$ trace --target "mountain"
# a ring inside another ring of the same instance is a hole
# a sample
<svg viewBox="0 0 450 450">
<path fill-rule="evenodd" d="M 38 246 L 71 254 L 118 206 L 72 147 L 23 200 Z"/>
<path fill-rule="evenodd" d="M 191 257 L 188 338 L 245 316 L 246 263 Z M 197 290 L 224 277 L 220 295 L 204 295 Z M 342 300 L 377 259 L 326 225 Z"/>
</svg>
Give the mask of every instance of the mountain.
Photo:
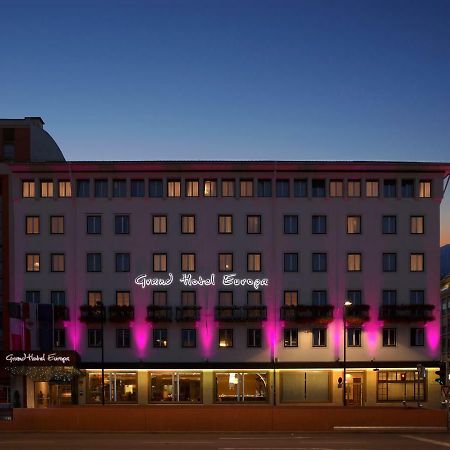
<svg viewBox="0 0 450 450">
<path fill-rule="evenodd" d="M 450 244 L 449 244 L 442 246 L 440 250 L 440 257 L 441 277 L 445 276 L 450 274 Z"/>
</svg>

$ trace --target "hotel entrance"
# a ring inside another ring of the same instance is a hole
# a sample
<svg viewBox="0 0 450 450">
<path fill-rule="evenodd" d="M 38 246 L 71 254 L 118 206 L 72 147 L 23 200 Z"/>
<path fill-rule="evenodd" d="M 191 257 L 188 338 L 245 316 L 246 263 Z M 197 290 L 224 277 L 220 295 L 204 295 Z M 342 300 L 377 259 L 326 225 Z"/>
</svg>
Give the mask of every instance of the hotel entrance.
<svg viewBox="0 0 450 450">
<path fill-rule="evenodd" d="M 364 406 L 364 390 L 363 392 L 364 384 L 364 372 L 349 372 L 346 377 L 346 385 L 347 405 L 352 406 Z"/>
<path fill-rule="evenodd" d="M 36 408 L 42 408 L 64 406 L 72 405 L 72 385 L 64 383 L 56 383 L 44 381 L 34 381 L 34 403 Z"/>
</svg>

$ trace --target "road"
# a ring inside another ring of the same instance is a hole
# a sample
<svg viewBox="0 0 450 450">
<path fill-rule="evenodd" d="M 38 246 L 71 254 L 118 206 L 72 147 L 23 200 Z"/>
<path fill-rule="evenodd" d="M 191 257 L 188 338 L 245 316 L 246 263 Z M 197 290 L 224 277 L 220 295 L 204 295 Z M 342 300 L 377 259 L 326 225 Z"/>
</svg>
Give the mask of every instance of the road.
<svg viewBox="0 0 450 450">
<path fill-rule="evenodd" d="M 434 450 L 450 448 L 450 434 L 445 433 L 437 434 L 383 434 L 365 433 L 303 434 L 272 433 L 264 434 L 258 433 L 252 434 L 230 433 L 196 433 L 158 434 L 136 433 L 60 433 L 0 433 L 0 450 L 9 449 L 13 450 L 28 449 L 89 450 L 113 449 L 190 450 L 381 450 Z"/>
</svg>

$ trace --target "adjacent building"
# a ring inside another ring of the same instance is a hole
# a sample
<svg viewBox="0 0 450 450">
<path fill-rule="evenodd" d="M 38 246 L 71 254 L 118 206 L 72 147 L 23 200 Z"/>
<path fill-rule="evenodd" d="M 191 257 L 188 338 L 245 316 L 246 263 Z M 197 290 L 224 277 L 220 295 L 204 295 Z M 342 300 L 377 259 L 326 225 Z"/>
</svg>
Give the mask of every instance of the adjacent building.
<svg viewBox="0 0 450 450">
<path fill-rule="evenodd" d="M 2 248 L 1 285 L 3 316 L 3 385 L 12 401 L 27 407 L 38 407 L 105 402 L 139 404 L 192 403 L 343 404 L 356 405 L 381 405 L 417 402 L 432 406 L 440 402 L 440 387 L 431 375 L 440 362 L 439 213 L 444 178 L 450 174 L 450 164 L 419 162 L 265 161 L 66 161 L 54 140 L 44 131 L 41 118 L 0 120 Z"/>
</svg>

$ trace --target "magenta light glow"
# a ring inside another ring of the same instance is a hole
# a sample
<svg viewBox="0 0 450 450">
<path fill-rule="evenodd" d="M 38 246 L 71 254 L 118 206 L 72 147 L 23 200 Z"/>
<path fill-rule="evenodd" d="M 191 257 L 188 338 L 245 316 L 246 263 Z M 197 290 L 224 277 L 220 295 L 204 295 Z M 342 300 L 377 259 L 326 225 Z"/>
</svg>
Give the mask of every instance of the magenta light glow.
<svg viewBox="0 0 450 450">
<path fill-rule="evenodd" d="M 200 319 L 196 324 L 200 340 L 200 347 L 203 357 L 206 359 L 210 358 L 213 354 L 214 346 L 214 341 L 216 334 L 216 329 L 220 325 L 214 319 L 215 294 L 214 289 L 208 288 L 201 291 L 198 298 L 201 308 Z"/>
<path fill-rule="evenodd" d="M 425 337 L 427 346 L 429 350 L 429 355 L 434 358 L 439 357 L 440 350 L 439 346 L 440 336 L 440 321 L 435 320 L 432 322 L 428 322 L 425 326 Z"/>
<path fill-rule="evenodd" d="M 146 314 L 146 310 L 145 306 L 139 305 L 135 305 L 135 317 L 139 318 L 130 323 L 130 326 L 133 330 L 133 337 L 136 348 L 136 351 L 139 358 L 143 358 L 146 354 L 146 351 L 149 347 L 149 338 L 152 328 L 151 323 L 149 323 L 145 320 Z"/>
</svg>

